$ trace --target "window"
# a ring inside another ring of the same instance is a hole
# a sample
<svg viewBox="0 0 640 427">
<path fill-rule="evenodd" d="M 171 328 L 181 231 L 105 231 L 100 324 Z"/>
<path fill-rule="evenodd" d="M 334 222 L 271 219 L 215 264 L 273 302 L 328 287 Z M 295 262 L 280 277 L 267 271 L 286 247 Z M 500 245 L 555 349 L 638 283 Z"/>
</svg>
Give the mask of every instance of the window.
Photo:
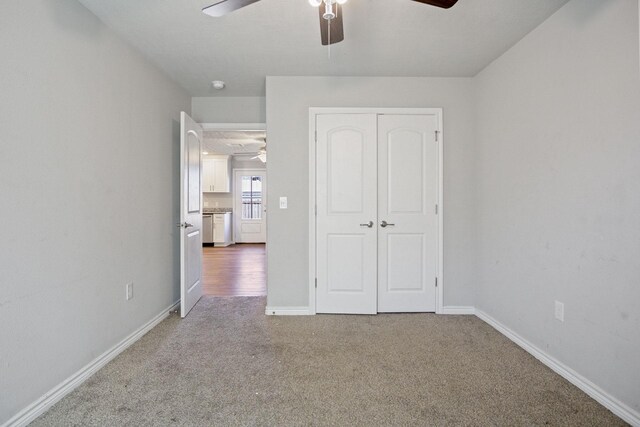
<svg viewBox="0 0 640 427">
<path fill-rule="evenodd" d="M 242 219 L 262 219 L 262 176 L 242 176 Z"/>
</svg>

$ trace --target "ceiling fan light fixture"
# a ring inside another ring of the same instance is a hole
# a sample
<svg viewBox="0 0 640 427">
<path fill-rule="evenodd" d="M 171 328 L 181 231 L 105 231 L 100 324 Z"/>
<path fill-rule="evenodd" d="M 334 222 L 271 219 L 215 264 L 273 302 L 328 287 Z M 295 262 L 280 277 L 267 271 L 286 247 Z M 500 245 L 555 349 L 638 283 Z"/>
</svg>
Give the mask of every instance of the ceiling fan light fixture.
<svg viewBox="0 0 640 427">
<path fill-rule="evenodd" d="M 322 4 L 322 0 L 308 0 L 309 4 L 314 7 L 318 7 Z"/>
</svg>

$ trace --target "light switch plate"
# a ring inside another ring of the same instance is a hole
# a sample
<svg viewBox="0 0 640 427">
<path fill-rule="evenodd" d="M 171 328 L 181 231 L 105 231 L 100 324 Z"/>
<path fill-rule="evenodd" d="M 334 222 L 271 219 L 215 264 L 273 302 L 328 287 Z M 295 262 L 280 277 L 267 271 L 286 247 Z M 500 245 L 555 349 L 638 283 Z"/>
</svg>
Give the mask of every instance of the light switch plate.
<svg viewBox="0 0 640 427">
<path fill-rule="evenodd" d="M 288 202 L 287 197 L 283 197 L 285 196 L 281 197 L 280 196 L 279 203 L 280 209 L 287 209 Z"/>
<path fill-rule="evenodd" d="M 557 301 L 555 301 L 555 318 L 560 321 L 564 323 L 564 303 Z"/>
</svg>

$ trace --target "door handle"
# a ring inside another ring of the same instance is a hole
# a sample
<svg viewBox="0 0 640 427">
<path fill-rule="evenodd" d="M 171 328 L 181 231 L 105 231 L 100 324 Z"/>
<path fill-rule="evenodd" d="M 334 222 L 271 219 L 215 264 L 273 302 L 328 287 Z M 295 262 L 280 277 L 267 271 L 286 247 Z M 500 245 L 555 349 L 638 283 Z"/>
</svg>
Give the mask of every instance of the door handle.
<svg viewBox="0 0 640 427">
<path fill-rule="evenodd" d="M 372 228 L 374 223 L 372 222 L 374 221 L 369 221 L 368 223 L 360 224 L 361 227 L 365 227 Z"/>
<path fill-rule="evenodd" d="M 395 226 L 395 224 L 393 223 L 386 223 L 388 222 L 384 220 L 382 221 L 381 222 L 380 226 L 384 228 L 388 226 Z"/>
<path fill-rule="evenodd" d="M 193 227 L 193 225 L 187 222 L 181 224 L 179 224 L 179 227 L 186 228 L 184 229 Z"/>
</svg>

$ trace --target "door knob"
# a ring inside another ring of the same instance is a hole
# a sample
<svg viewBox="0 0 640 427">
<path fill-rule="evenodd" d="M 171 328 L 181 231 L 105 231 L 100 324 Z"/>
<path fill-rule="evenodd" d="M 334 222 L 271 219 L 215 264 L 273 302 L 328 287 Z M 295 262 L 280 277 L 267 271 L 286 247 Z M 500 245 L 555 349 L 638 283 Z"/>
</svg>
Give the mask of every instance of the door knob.
<svg viewBox="0 0 640 427">
<path fill-rule="evenodd" d="M 365 227 L 372 228 L 374 223 L 372 222 L 374 221 L 369 221 L 368 223 L 360 224 L 361 227 Z"/>
<path fill-rule="evenodd" d="M 179 226 L 186 229 L 186 228 L 190 228 L 194 226 L 193 225 L 187 222 L 186 222 L 182 224 L 179 224 Z"/>
<path fill-rule="evenodd" d="M 382 221 L 381 222 L 380 226 L 384 228 L 388 226 L 395 226 L 395 224 L 393 223 L 386 223 L 388 222 L 384 220 Z"/>
</svg>

